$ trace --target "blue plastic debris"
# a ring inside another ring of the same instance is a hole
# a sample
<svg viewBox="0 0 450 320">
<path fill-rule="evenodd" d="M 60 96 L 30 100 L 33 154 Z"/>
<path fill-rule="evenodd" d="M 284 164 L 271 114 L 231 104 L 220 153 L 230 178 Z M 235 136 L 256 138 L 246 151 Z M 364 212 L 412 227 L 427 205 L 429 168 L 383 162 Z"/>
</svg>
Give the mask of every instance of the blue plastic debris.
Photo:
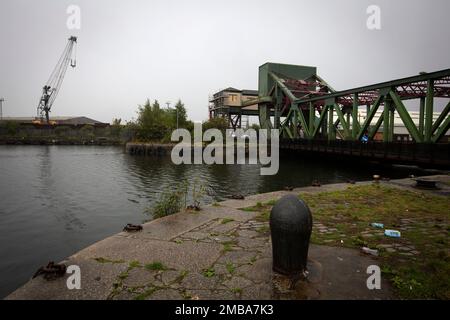
<svg viewBox="0 0 450 320">
<path fill-rule="evenodd" d="M 384 228 L 384 224 L 380 223 L 371 223 L 371 226 L 375 228 Z"/>
<path fill-rule="evenodd" d="M 386 236 L 396 238 L 400 238 L 401 236 L 401 235 L 400 231 L 394 230 L 390 230 L 386 229 L 384 233 L 385 235 Z"/>
</svg>

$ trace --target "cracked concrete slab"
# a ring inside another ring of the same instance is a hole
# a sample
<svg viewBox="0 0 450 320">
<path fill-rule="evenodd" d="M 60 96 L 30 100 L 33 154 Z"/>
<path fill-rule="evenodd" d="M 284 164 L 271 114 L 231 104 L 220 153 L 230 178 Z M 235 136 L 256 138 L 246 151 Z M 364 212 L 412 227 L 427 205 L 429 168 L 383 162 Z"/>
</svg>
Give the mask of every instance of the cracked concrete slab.
<svg viewBox="0 0 450 320">
<path fill-rule="evenodd" d="M 79 259 L 89 259 L 101 257 L 113 260 L 124 260 L 129 261 L 136 260 L 143 263 L 164 262 L 164 265 L 170 268 L 196 271 L 204 269 L 213 263 L 220 256 L 221 244 L 209 243 L 183 242 L 179 244 L 174 242 L 157 240 L 149 240 L 130 238 L 126 238 L 113 236 L 81 251 L 72 257 Z"/>
</svg>

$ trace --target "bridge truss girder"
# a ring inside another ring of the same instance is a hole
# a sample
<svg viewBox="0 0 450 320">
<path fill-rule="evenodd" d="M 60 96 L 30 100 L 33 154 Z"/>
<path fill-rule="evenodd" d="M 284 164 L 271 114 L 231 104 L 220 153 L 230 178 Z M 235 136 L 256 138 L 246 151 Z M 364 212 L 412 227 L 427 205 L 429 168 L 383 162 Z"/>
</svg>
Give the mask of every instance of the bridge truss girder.
<svg viewBox="0 0 450 320">
<path fill-rule="evenodd" d="M 282 137 L 294 139 L 301 138 L 310 140 L 321 139 L 335 140 L 337 136 L 342 140 L 360 140 L 365 133 L 372 140 L 383 124 L 383 142 L 392 142 L 394 134 L 394 115 L 396 111 L 402 122 L 415 143 L 437 143 L 450 128 L 450 101 L 446 106 L 437 119 L 433 122 L 434 98 L 450 98 L 450 69 L 444 70 L 353 89 L 337 92 L 318 76 L 307 79 L 291 79 L 283 75 L 270 72 L 269 76 L 274 80 L 274 87 L 269 91 L 270 99 L 264 97 L 264 103 L 259 104 L 259 116 L 261 128 L 276 128 L 280 129 Z M 412 99 L 420 99 L 420 110 L 419 125 L 415 124 L 403 101 Z M 360 123 L 358 117 L 358 111 L 363 105 L 367 108 L 366 119 Z M 374 119 L 377 112 L 382 107 L 382 114 L 374 124 Z M 269 120 L 273 114 L 273 123 Z"/>
</svg>

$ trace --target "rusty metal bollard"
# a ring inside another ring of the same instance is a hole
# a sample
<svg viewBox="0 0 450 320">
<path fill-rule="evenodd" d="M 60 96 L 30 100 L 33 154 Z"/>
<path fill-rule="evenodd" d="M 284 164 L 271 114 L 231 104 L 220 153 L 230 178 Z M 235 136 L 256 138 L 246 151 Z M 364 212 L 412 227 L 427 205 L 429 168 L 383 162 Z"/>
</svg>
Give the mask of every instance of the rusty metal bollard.
<svg viewBox="0 0 450 320">
<path fill-rule="evenodd" d="M 309 208 L 304 202 L 294 195 L 286 195 L 276 202 L 271 211 L 270 220 L 270 225 L 272 241 L 273 265 L 273 271 L 287 275 L 304 272 L 307 266 L 307 262 L 309 243 L 312 230 L 312 216 Z"/>
</svg>

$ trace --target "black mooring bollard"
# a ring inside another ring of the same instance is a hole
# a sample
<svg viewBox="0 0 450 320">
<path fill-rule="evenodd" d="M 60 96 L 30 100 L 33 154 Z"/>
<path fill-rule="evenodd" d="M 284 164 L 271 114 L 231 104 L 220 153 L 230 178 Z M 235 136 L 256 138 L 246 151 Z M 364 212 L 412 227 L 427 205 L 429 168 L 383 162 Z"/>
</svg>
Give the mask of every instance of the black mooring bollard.
<svg viewBox="0 0 450 320">
<path fill-rule="evenodd" d="M 309 244 L 312 228 L 312 216 L 309 208 L 304 202 L 294 195 L 286 195 L 276 202 L 271 211 L 270 220 L 270 225 L 272 241 L 273 265 L 273 270 L 281 274 L 290 275 L 296 273 L 300 273 L 306 270 Z"/>
</svg>

